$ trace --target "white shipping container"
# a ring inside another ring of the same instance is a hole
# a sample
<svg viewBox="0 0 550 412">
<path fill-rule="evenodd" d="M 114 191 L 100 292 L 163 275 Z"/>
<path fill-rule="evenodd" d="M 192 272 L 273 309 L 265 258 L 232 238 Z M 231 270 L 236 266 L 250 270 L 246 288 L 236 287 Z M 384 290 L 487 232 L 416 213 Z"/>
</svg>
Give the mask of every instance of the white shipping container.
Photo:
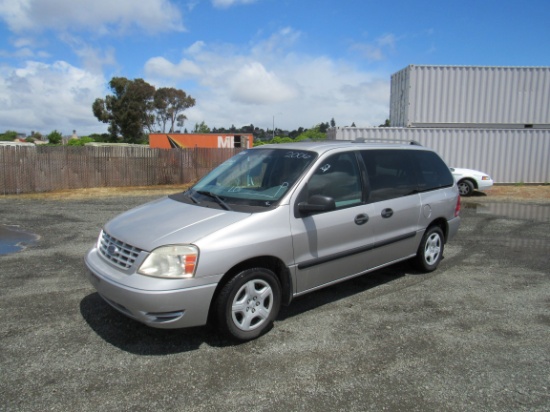
<svg viewBox="0 0 550 412">
<path fill-rule="evenodd" d="M 481 128 L 550 128 L 550 67 L 487 67 L 465 66 L 419 66 L 411 65 L 391 76 L 390 117 L 391 125 L 397 127 L 468 127 Z"/>
<path fill-rule="evenodd" d="M 386 140 L 415 141 L 438 152 L 449 166 L 468 168 L 482 171 L 491 175 L 496 183 L 550 183 L 550 129 L 503 129 L 443 128 L 396 128 L 392 127 L 356 128 L 345 127 L 328 129 L 327 139 L 336 140 L 376 139 L 382 142 Z"/>
</svg>

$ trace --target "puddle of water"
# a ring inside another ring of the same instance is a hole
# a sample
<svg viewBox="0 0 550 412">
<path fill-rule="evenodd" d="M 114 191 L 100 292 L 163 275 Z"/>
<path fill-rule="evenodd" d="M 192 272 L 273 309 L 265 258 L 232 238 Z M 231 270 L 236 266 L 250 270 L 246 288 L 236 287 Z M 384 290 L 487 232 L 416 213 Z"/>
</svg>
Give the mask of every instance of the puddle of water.
<svg viewBox="0 0 550 412">
<path fill-rule="evenodd" d="M 505 217 L 513 219 L 538 221 L 543 222 L 550 222 L 550 206 L 548 205 L 527 204 L 521 203 L 488 203 L 484 204 L 476 203 L 466 203 L 462 205 L 469 209 L 475 209 L 477 214 L 488 214 Z"/>
<path fill-rule="evenodd" d="M 10 226 L 0 225 L 0 255 L 4 255 L 12 253 L 18 252 L 24 249 L 29 245 L 32 244 L 38 240 L 38 235 L 37 235 L 20 230 L 19 228 L 14 226 Z"/>
</svg>

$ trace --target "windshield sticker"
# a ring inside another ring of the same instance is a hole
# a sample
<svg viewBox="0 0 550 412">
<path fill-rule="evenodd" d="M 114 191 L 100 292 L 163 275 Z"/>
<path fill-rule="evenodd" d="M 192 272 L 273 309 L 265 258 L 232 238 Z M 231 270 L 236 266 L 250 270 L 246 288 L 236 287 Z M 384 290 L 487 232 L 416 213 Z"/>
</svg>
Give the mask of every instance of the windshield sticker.
<svg viewBox="0 0 550 412">
<path fill-rule="evenodd" d="M 290 151 L 285 154 L 285 158 L 302 159 L 308 159 L 312 156 L 309 153 L 297 152 Z"/>
<path fill-rule="evenodd" d="M 330 164 L 326 164 L 321 167 L 320 166 L 320 170 L 324 173 L 326 173 L 331 167 L 331 165 Z"/>
<path fill-rule="evenodd" d="M 288 189 L 289 183 L 287 182 L 283 182 L 279 187 L 275 193 L 275 194 L 271 197 L 276 198 L 281 190 L 286 190 L 287 187 Z"/>
</svg>

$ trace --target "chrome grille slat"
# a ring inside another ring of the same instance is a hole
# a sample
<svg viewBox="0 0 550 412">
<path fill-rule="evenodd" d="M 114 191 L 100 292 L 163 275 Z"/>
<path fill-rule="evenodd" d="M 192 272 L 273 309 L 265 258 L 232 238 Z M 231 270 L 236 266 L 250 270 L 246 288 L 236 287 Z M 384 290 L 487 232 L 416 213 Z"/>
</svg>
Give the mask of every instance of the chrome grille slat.
<svg viewBox="0 0 550 412">
<path fill-rule="evenodd" d="M 100 237 L 99 246 L 99 250 L 102 256 L 117 266 L 123 269 L 129 269 L 135 262 L 141 251 L 141 250 L 117 239 L 111 236 L 107 232 L 103 231 Z"/>
</svg>

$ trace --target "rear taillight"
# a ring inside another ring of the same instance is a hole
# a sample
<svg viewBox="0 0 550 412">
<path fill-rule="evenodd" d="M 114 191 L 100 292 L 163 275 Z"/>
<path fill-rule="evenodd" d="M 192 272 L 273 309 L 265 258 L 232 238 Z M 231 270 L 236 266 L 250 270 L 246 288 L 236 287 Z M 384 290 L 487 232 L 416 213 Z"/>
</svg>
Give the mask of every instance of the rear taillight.
<svg viewBox="0 0 550 412">
<path fill-rule="evenodd" d="M 459 195 L 457 198 L 457 202 L 456 204 L 454 216 L 457 217 L 459 216 L 461 207 L 461 198 Z"/>
</svg>

